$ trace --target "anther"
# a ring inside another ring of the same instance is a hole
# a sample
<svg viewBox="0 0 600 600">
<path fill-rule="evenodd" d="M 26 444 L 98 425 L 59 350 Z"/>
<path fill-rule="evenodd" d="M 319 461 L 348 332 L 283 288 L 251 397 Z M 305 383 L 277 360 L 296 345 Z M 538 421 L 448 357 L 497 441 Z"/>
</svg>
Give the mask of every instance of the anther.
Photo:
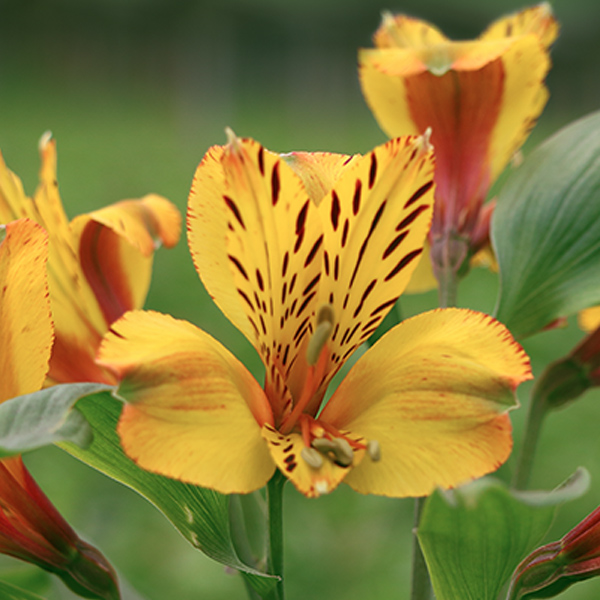
<svg viewBox="0 0 600 600">
<path fill-rule="evenodd" d="M 350 466 L 353 461 L 354 453 L 348 441 L 343 438 L 334 438 L 330 440 L 326 438 L 314 439 L 311 445 L 320 452 L 324 454 L 332 453 L 335 462 L 341 466 Z"/>
<path fill-rule="evenodd" d="M 315 332 L 310 339 L 307 348 L 306 355 L 307 363 L 311 366 L 315 366 L 326 343 L 329 339 L 333 331 L 334 313 L 332 305 L 328 304 L 324 304 L 319 309 L 317 316 L 317 320 Z"/>
<path fill-rule="evenodd" d="M 304 447 L 301 452 L 301 456 L 304 460 L 311 468 L 315 469 L 319 469 L 323 464 L 323 457 L 319 451 L 314 448 L 310 447 Z"/>
<path fill-rule="evenodd" d="M 366 449 L 368 454 L 373 462 L 378 462 L 381 458 L 381 450 L 379 442 L 376 440 L 370 440 L 367 442 Z"/>
</svg>

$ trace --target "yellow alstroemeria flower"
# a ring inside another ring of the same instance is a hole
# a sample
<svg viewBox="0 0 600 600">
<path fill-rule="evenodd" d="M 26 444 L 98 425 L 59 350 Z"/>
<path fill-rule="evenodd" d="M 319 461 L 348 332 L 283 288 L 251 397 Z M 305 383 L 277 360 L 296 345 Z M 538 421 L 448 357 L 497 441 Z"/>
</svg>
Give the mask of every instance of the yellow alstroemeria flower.
<svg viewBox="0 0 600 600">
<path fill-rule="evenodd" d="M 55 331 L 55 340 L 50 364 L 49 383 L 84 381 L 114 383 L 113 376 L 94 362 L 99 342 L 111 323 L 125 312 L 142 306 L 150 283 L 153 252 L 161 243 L 168 247 L 174 246 L 180 237 L 181 217 L 175 206 L 159 195 L 148 195 L 138 200 L 125 200 L 88 214 L 77 217 L 69 223 L 60 200 L 56 175 L 56 143 L 46 135 L 40 142 L 41 164 L 39 185 L 32 199 L 26 196 L 20 179 L 8 169 L 0 154 L 0 224 L 26 217 L 43 226 L 49 234 L 49 288 Z"/>
<path fill-rule="evenodd" d="M 211 147 L 198 167 L 189 198 L 188 229 L 191 254 L 202 282 L 223 312 L 256 348 L 266 368 L 263 388 L 222 344 L 192 324 L 153 312 L 132 311 L 113 324 L 100 349 L 98 363 L 113 370 L 121 381 L 117 393 L 126 402 L 118 427 L 124 451 L 144 469 L 226 493 L 246 493 L 264 486 L 278 467 L 302 493 L 312 497 L 333 490 L 342 479 L 359 492 L 395 496 L 422 496 L 437 486 L 450 487 L 492 471 L 508 457 L 512 443 L 507 410 L 514 405 L 513 389 L 531 374 L 528 359 L 503 326 L 486 315 L 459 309 L 435 311 L 412 318 L 388 332 L 357 361 L 321 411 L 327 385 L 352 353 L 371 336 L 404 289 L 421 255 L 433 208 L 433 153 L 426 137 L 408 136 L 393 140 L 362 157 L 319 153 L 274 154 L 252 140 L 232 137 L 227 145 Z"/>
<path fill-rule="evenodd" d="M 34 392 L 42 388 L 48 369 L 53 339 L 53 331 L 46 268 L 48 257 L 48 236 L 42 227 L 29 219 L 20 219 L 0 226 L 0 403 L 14 397 Z M 120 598 L 116 576 L 108 562 L 96 549 L 79 538 L 54 507 L 30 475 L 19 455 L 0 460 L 0 552 L 37 565 L 60 576 L 71 589 L 86 597 Z"/>
<path fill-rule="evenodd" d="M 543 82 L 550 67 L 549 47 L 558 34 L 558 27 L 548 4 L 544 3 L 496 21 L 475 41 L 451 41 L 430 23 L 401 15 L 384 14 L 383 23 L 374 36 L 375 49 L 364 49 L 359 52 L 359 74 L 363 93 L 381 128 L 391 137 L 407 134 L 416 134 L 432 128 L 431 140 L 436 150 L 436 205 L 430 235 L 433 263 L 450 260 L 455 268 L 485 244 L 487 238 L 480 222 L 481 208 L 491 186 L 526 139 L 546 103 L 549 94 Z M 428 264 L 424 260 L 420 272 L 410 287 L 423 288 L 436 286 Z M 451 241 L 443 243 L 439 251 L 453 256 L 436 256 L 439 240 L 463 240 L 457 244 Z"/>
</svg>

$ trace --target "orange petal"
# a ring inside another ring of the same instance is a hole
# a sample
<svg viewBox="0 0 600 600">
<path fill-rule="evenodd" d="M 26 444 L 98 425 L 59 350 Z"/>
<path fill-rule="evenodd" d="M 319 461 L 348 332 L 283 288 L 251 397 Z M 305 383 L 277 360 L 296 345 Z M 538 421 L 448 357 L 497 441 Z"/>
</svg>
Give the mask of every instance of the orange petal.
<svg viewBox="0 0 600 600">
<path fill-rule="evenodd" d="M 388 332 L 356 363 L 319 416 L 319 421 L 379 443 L 382 458 L 376 462 L 366 459 L 346 476 L 346 482 L 359 492 L 401 497 L 427 495 L 437 486 L 448 488 L 493 471 L 508 458 L 512 447 L 511 428 L 506 412 L 516 406 L 514 391 L 519 383 L 531 377 L 529 362 L 521 347 L 515 342 L 505 327 L 487 315 L 459 309 L 445 309 L 422 314 L 406 321 Z"/>
<path fill-rule="evenodd" d="M 341 365 L 353 350 L 371 335 L 404 290 L 420 258 L 429 228 L 433 206 L 433 152 L 425 137 L 406 137 L 393 140 L 355 161 L 355 167 L 344 173 L 332 191 L 319 207 L 325 233 L 325 270 L 319 291 L 321 304 L 332 304 L 336 325 L 328 344 L 333 365 Z"/>
<path fill-rule="evenodd" d="M 212 337 L 190 324 L 159 313 L 141 311 L 128 313 L 114 324 L 102 343 L 98 360 L 100 364 L 112 370 L 120 380 L 117 394 L 128 402 L 123 411 L 118 427 L 124 451 L 144 469 L 224 493 L 246 493 L 262 487 L 272 477 L 275 467 L 261 433 L 262 424 L 272 423 L 272 414 L 264 393 L 256 381 L 239 361 Z"/>
<path fill-rule="evenodd" d="M 48 237 L 45 231 L 31 220 L 23 219 L 0 227 L 0 233 L 4 239 L 0 243 L 0 344 L 0 402 L 16 396 L 33 392 L 41 388 L 48 369 L 53 334 L 48 295 L 46 268 L 48 253 Z"/>
<path fill-rule="evenodd" d="M 364 450 L 355 451 L 352 465 L 343 467 L 324 457 L 320 466 L 310 466 L 302 455 L 305 445 L 301 435 L 297 433 L 291 433 L 287 435 L 282 435 L 271 426 L 265 425 L 262 431 L 262 435 L 268 443 L 271 454 L 277 466 L 293 483 L 298 490 L 308 497 L 316 497 L 333 491 L 350 471 L 361 462 L 364 455 Z"/>
</svg>

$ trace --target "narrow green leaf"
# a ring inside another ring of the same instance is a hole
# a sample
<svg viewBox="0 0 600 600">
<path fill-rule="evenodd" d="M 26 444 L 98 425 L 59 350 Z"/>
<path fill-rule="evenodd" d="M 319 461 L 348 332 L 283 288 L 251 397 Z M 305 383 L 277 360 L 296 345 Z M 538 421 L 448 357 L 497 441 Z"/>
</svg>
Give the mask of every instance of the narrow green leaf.
<svg viewBox="0 0 600 600">
<path fill-rule="evenodd" d="M 17 397 L 0 404 L 0 458 L 18 454 L 61 441 L 69 441 L 82 446 L 90 445 L 93 431 L 81 413 L 74 406 L 77 401 L 84 396 L 112 388 L 110 386 L 94 383 L 76 383 L 59 385 L 30 394 Z"/>
<path fill-rule="evenodd" d="M 589 485 L 589 473 L 580 469 L 563 485 L 551 492 L 512 492 L 502 483 L 492 478 L 485 478 L 458 489 L 445 492 L 437 491 L 427 500 L 418 529 L 418 536 L 430 573 L 437 600 L 495 600 L 517 565 L 541 540 L 551 525 L 558 505 L 582 495 Z"/>
<path fill-rule="evenodd" d="M 0 580 L 0 597 L 3 600 L 44 600 L 44 598 L 36 594 L 32 593 Z"/>
<path fill-rule="evenodd" d="M 77 406 L 93 429 L 93 443 L 85 449 L 70 443 L 59 444 L 62 448 L 85 463 L 134 490 L 154 504 L 173 524 L 190 543 L 218 562 L 239 570 L 260 594 L 265 594 L 274 586 L 275 579 L 241 560 L 237 553 L 232 540 L 229 515 L 229 497 L 210 490 L 187 484 L 148 472 L 140 468 L 123 453 L 116 429 L 122 405 L 107 392 L 83 398 Z"/>
<path fill-rule="evenodd" d="M 600 280 L 598 266 L 600 262 L 600 134 L 600 111 L 567 126 L 539 147 L 511 174 L 499 195 L 491 229 L 492 242 L 499 264 L 501 284 L 495 314 L 519 338 L 537 332 L 558 318 L 573 314 L 582 309 L 600 303 Z"/>
</svg>

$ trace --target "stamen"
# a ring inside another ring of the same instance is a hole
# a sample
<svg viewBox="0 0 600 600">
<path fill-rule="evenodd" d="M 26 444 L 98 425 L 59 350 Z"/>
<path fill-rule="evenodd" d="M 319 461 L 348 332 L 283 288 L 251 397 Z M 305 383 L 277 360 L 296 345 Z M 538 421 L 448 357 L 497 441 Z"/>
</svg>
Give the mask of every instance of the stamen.
<svg viewBox="0 0 600 600">
<path fill-rule="evenodd" d="M 346 439 L 342 438 L 334 438 L 330 440 L 326 438 L 322 438 L 313 440 L 312 446 L 324 454 L 332 453 L 335 461 L 338 465 L 346 467 L 351 465 L 354 457 L 354 453 L 352 448 Z"/>
<path fill-rule="evenodd" d="M 311 366 L 315 366 L 326 343 L 332 334 L 334 321 L 334 312 L 331 304 L 324 304 L 319 309 L 317 316 L 317 322 L 315 331 L 308 343 L 306 354 L 307 363 Z"/>
<path fill-rule="evenodd" d="M 367 452 L 373 462 L 378 462 L 381 458 L 381 450 L 379 442 L 376 440 L 368 440 L 366 448 Z"/>
<path fill-rule="evenodd" d="M 301 456 L 304 460 L 310 467 L 314 469 L 318 469 L 322 467 L 323 463 L 323 457 L 319 451 L 314 448 L 310 447 L 304 447 L 301 452 Z"/>
</svg>

